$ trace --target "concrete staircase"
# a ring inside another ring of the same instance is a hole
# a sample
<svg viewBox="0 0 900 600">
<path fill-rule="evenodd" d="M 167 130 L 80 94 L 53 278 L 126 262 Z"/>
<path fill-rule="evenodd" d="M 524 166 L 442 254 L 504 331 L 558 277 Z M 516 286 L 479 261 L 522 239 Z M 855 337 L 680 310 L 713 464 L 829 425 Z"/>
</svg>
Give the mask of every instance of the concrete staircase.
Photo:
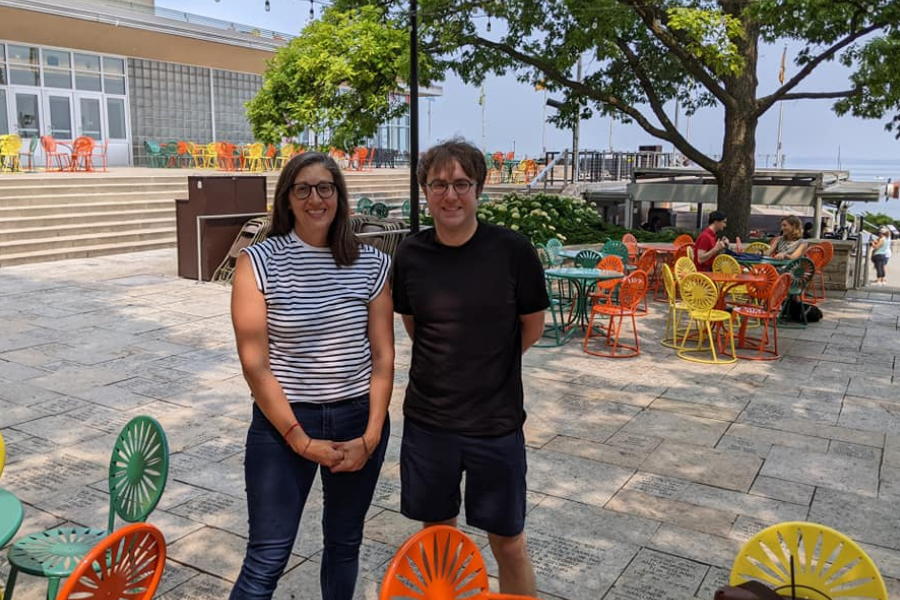
<svg viewBox="0 0 900 600">
<path fill-rule="evenodd" d="M 45 173 L 0 175 L 0 267 L 13 265 L 174 247 L 176 243 L 175 198 L 188 198 L 187 176 L 192 175 L 228 175 L 219 172 L 172 169 L 121 168 L 105 173 Z M 346 173 L 353 209 L 359 197 L 365 196 L 376 202 L 399 204 L 409 196 L 409 169 L 377 169 L 372 171 Z M 520 186 L 487 186 L 486 191 L 493 200 Z M 267 178 L 268 198 L 273 198 L 278 173 L 268 173 Z"/>
</svg>

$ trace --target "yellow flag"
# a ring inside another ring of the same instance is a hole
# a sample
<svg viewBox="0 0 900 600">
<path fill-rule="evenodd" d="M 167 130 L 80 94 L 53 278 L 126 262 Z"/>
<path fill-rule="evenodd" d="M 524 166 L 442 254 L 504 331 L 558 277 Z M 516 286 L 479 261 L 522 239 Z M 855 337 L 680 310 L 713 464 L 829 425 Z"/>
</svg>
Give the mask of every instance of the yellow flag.
<svg viewBox="0 0 900 600">
<path fill-rule="evenodd" d="M 783 84 L 785 79 L 786 55 L 787 47 L 785 47 L 783 53 L 781 61 L 779 73 L 778 78 L 780 84 Z"/>
<path fill-rule="evenodd" d="M 536 82 L 534 86 L 535 91 L 541 91 L 545 89 L 545 83 L 547 83 L 543 80 L 539 80 L 541 81 Z"/>
</svg>

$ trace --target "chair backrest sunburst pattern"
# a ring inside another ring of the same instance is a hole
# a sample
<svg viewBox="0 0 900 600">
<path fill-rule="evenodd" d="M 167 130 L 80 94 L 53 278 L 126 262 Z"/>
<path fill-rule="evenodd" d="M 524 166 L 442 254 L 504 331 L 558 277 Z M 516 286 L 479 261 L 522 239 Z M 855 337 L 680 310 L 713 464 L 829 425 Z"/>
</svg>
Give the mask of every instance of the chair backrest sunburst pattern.
<svg viewBox="0 0 900 600">
<path fill-rule="evenodd" d="M 127 423 L 119 435 L 114 446 L 110 461 L 108 479 L 111 505 L 108 530 L 111 534 L 114 528 L 116 514 L 127 523 L 144 522 L 160 500 L 167 481 L 169 458 L 167 439 L 161 425 L 150 416 L 137 416 Z"/>
</svg>

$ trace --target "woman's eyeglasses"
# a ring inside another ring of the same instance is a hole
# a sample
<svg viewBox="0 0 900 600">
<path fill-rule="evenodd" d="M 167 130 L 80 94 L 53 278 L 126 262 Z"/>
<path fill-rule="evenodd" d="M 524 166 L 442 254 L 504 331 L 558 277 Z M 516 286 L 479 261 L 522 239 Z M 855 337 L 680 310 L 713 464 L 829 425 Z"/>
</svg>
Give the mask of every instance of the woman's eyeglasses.
<svg viewBox="0 0 900 600">
<path fill-rule="evenodd" d="M 294 198 L 298 200 L 305 200 L 309 198 L 314 188 L 320 199 L 327 199 L 332 197 L 335 193 L 336 187 L 333 182 L 323 182 L 312 185 L 301 183 L 294 184 L 290 187 L 290 191 Z"/>
</svg>

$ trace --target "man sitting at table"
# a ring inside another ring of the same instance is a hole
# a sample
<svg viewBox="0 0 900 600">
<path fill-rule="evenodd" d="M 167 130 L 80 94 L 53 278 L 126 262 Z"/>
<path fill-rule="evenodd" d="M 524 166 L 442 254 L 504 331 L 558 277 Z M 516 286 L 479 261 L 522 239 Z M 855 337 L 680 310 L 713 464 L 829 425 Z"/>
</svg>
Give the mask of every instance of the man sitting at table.
<svg viewBox="0 0 900 600">
<path fill-rule="evenodd" d="M 729 242 L 727 237 L 718 238 L 719 234 L 724 230 L 727 224 L 727 218 L 724 212 L 716 210 L 709 215 L 709 226 L 703 230 L 696 240 L 695 247 L 694 261 L 699 271 L 708 271 L 712 270 L 712 264 L 715 257 L 727 248 Z"/>
</svg>

